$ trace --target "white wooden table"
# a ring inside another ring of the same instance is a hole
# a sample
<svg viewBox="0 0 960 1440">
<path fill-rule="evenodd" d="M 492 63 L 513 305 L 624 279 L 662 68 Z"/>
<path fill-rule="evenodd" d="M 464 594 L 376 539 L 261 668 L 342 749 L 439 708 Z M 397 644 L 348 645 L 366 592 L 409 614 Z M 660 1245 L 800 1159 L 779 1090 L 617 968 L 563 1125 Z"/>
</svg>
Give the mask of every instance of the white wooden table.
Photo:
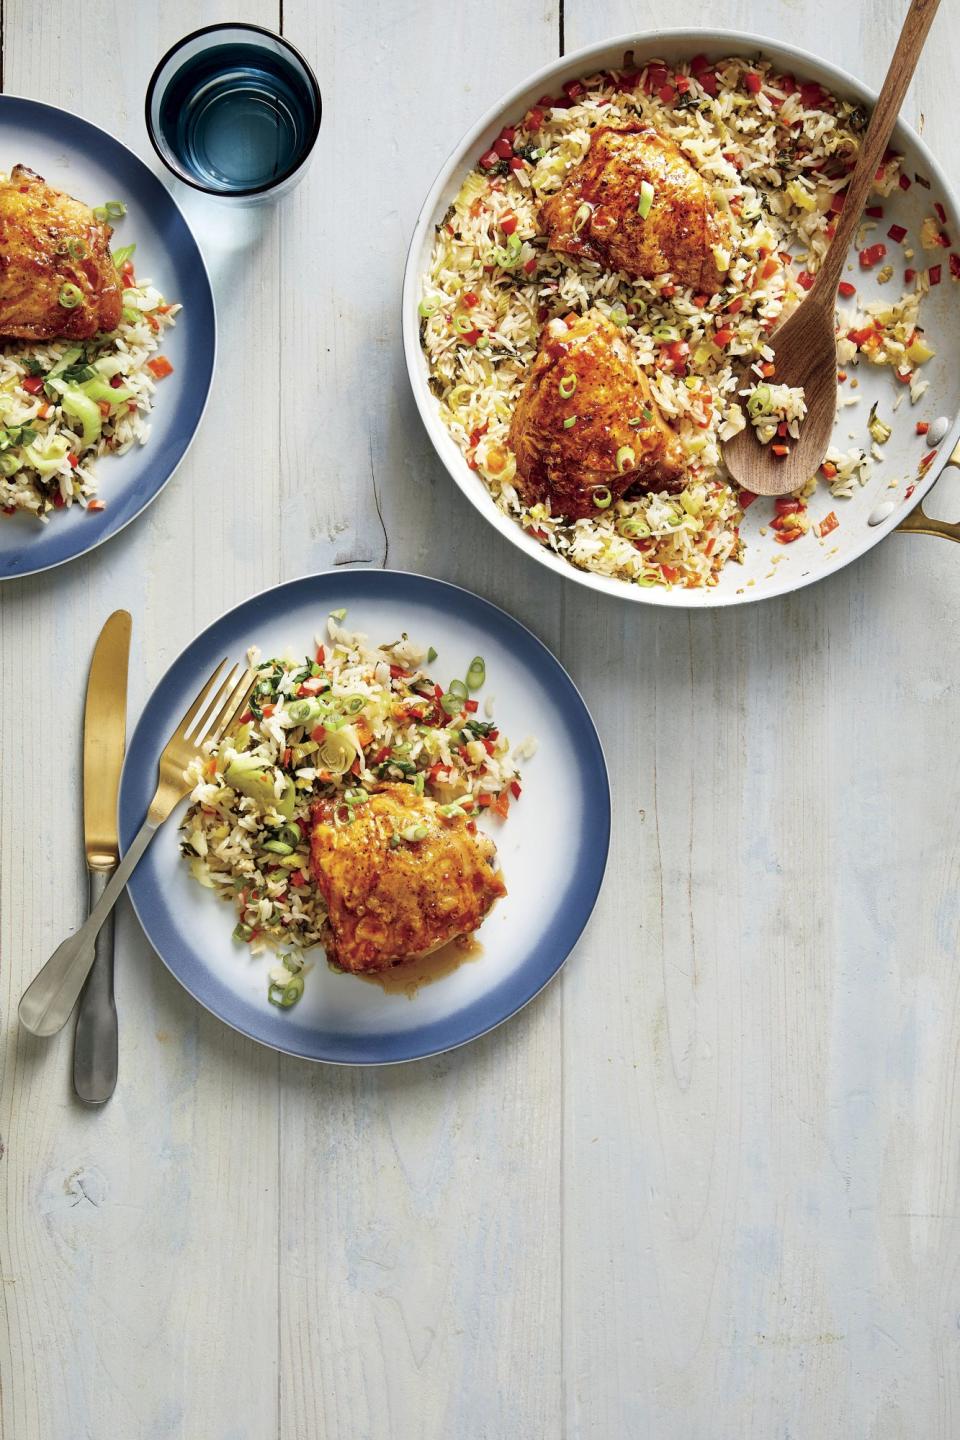
<svg viewBox="0 0 960 1440">
<path fill-rule="evenodd" d="M 792 599 L 690 616 L 605 602 L 532 566 L 482 524 L 433 458 L 407 389 L 398 336 L 398 294 L 406 242 L 423 194 L 454 139 L 500 92 L 558 53 L 608 34 L 704 20 L 701 4 L 616 0 L 402 4 L 395 0 L 156 0 L 4 0 L 2 87 L 61 105 L 109 128 L 151 162 L 141 103 L 153 62 L 179 34 L 222 18 L 281 26 L 316 64 L 325 103 L 317 160 L 304 185 L 278 209 L 230 213 L 177 191 L 209 258 L 220 306 L 220 364 L 208 418 L 183 470 L 145 517 L 88 559 L 2 590 L 1 923 L 5 1042 L 1 1081 L 3 1440 L 734 1440 L 955 1440 L 960 1431 L 960 1207 L 957 836 L 960 554 L 941 542 L 895 536 L 857 565 Z M 364 561 L 451 577 L 508 607 L 549 642 L 586 692 L 611 760 L 616 826 L 607 883 L 594 920 L 560 981 L 510 1025 L 449 1057 L 394 1069 L 348 1072 L 277 1058 L 203 1014 L 160 966 L 126 907 L 118 927 L 121 1081 L 110 1106 L 89 1114 L 71 1097 L 69 1032 L 46 1044 L 17 1033 L 15 1002 L 28 976 L 83 913 L 77 767 L 85 672 L 99 625 L 118 604 L 134 613 L 131 725 L 155 681 L 196 631 L 249 593 L 304 572 Z M 879 85 L 904 0 L 720 0 L 709 20 L 802 43 Z M 956 145 L 958 8 L 944 4 L 907 111 L 960 182 Z"/>
</svg>

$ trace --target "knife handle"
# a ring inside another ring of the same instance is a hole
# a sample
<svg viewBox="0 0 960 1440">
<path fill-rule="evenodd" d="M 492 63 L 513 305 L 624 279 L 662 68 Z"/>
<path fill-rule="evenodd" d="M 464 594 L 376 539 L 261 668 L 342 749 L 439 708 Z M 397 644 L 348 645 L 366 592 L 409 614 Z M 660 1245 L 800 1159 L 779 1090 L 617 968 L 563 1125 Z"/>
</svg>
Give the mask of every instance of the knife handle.
<svg viewBox="0 0 960 1440">
<path fill-rule="evenodd" d="M 112 910 L 104 921 L 95 941 L 95 959 L 80 999 L 75 1033 L 74 1056 L 74 1088 L 79 1098 L 89 1105 L 101 1105 L 111 1097 L 116 1085 L 118 1066 L 118 1029 L 114 990 L 114 914 Z M 89 910 L 93 910 L 106 889 L 111 872 L 89 871 Z"/>
</svg>

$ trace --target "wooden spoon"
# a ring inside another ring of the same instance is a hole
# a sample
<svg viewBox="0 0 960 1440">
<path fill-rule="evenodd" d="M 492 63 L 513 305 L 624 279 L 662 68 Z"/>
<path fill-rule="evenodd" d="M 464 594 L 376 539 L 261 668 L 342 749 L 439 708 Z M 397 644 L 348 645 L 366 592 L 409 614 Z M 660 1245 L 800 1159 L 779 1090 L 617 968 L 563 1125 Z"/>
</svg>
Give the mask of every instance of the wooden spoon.
<svg viewBox="0 0 960 1440">
<path fill-rule="evenodd" d="M 735 483 L 757 495 L 776 496 L 799 490 L 819 469 L 831 439 L 837 403 L 837 362 L 835 324 L 835 297 L 852 236 L 861 222 L 862 211 L 881 161 L 940 0 L 912 0 L 900 37 L 846 191 L 845 203 L 837 219 L 835 234 L 820 267 L 814 288 L 771 338 L 776 369 L 771 383 L 804 388 L 807 412 L 797 440 L 791 440 L 788 454 L 781 458 L 771 452 L 771 446 L 761 444 L 751 423 L 724 445 L 724 460 Z"/>
</svg>

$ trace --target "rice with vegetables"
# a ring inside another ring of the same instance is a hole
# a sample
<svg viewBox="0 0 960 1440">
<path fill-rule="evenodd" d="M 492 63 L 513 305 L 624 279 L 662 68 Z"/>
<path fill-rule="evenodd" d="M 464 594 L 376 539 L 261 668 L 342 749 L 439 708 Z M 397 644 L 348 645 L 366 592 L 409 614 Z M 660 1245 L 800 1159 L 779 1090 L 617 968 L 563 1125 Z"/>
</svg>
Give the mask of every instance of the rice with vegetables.
<svg viewBox="0 0 960 1440">
<path fill-rule="evenodd" d="M 830 238 L 868 118 L 862 109 L 775 71 L 769 62 L 732 58 L 714 63 L 701 56 L 675 70 L 655 61 L 636 71 L 628 54 L 623 73 L 605 73 L 565 84 L 563 97 L 546 97 L 508 127 L 467 177 L 438 231 L 420 299 L 421 337 L 442 419 L 502 510 L 540 541 L 580 568 L 641 585 L 714 586 L 725 563 L 743 553 L 739 527 L 748 497 L 728 482 L 720 447 L 749 421 L 737 392 L 748 374 L 757 428 L 794 430 L 802 418 L 802 401 L 776 394 L 769 334 L 812 284 Z M 657 407 L 680 437 L 685 461 L 680 494 L 629 492 L 596 514 L 572 521 L 552 512 L 550 500 L 525 505 L 508 436 L 516 404 L 548 321 L 597 311 L 618 326 L 648 378 Z M 539 207 L 587 155 L 595 128 L 635 126 L 640 121 L 673 142 L 708 185 L 714 205 L 729 221 L 729 244 L 711 246 L 723 284 L 714 295 L 676 284 L 671 274 L 636 280 L 585 258 L 547 249 Z M 841 284 L 840 363 L 889 365 L 915 402 L 927 385 L 916 372 L 932 356 L 919 327 L 919 304 L 938 268 L 903 271 L 907 294 L 858 308 L 854 284 Z M 838 496 L 849 494 L 870 474 L 866 449 L 848 454 L 834 450 L 822 473 Z M 886 244 L 870 243 L 874 208 L 869 206 L 858 239 L 861 269 L 886 282 Z M 891 152 L 877 175 L 879 197 L 911 184 Z"/>
<path fill-rule="evenodd" d="M 91 511 L 104 510 L 106 502 L 98 497 L 99 459 L 106 454 L 118 455 L 148 442 L 156 384 L 171 373 L 173 367 L 161 351 L 163 335 L 174 324 L 181 305 L 168 303 L 149 280 L 137 280 L 133 266 L 134 244 L 115 250 L 113 258 L 124 285 L 122 319 L 117 329 L 84 342 L 55 341 L 36 344 L 16 339 L 0 346 L 0 511 L 9 516 L 21 510 L 46 523 L 52 512 L 77 504 Z"/>
<path fill-rule="evenodd" d="M 284 952 L 270 979 L 269 999 L 280 1005 L 292 1004 L 302 990 L 303 952 L 324 940 L 326 907 L 310 875 L 310 808 L 319 800 L 335 800 L 344 824 L 381 784 L 406 785 L 437 802 L 449 816 L 465 815 L 471 828 L 488 812 L 502 821 L 521 792 L 517 761 L 533 753 L 534 740 L 526 739 L 514 750 L 496 725 L 491 702 L 477 698 L 487 677 L 483 657 L 475 657 L 465 677 L 438 684 L 432 667 L 438 656 L 404 636 L 376 646 L 343 626 L 345 612 L 334 612 L 309 657 L 287 655 L 263 660 L 249 652 L 258 674 L 247 709 L 230 735 L 193 764 L 191 806 L 181 825 L 181 849 L 195 878 L 233 907 L 235 919 L 234 939 L 256 951 L 271 949 Z"/>
</svg>

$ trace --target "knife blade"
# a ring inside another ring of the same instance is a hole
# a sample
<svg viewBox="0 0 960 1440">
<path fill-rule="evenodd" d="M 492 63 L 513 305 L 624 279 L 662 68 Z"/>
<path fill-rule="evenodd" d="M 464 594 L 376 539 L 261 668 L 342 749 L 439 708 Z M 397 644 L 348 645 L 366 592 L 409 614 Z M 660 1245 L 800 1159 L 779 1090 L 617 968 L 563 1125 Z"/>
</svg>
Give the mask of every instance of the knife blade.
<svg viewBox="0 0 960 1440">
<path fill-rule="evenodd" d="M 130 614 L 120 609 L 110 616 L 99 635 L 90 668 L 84 715 L 83 786 L 85 859 L 89 873 L 89 908 L 94 907 L 119 859 L 117 799 L 125 746 L 128 661 L 132 622 Z M 113 982 L 114 965 L 112 916 L 98 936 L 95 961 L 80 999 L 75 1035 L 74 1058 L 74 1084 L 77 1095 L 88 1104 L 101 1104 L 111 1097 L 116 1085 L 118 1054 L 117 1020 Z"/>
<path fill-rule="evenodd" d="M 119 609 L 109 617 L 98 638 L 90 668 L 84 718 L 83 787 L 85 857 L 89 870 L 113 871 L 120 858 L 117 825 L 117 796 L 125 746 L 128 659 L 132 624 L 129 612 Z"/>
</svg>

